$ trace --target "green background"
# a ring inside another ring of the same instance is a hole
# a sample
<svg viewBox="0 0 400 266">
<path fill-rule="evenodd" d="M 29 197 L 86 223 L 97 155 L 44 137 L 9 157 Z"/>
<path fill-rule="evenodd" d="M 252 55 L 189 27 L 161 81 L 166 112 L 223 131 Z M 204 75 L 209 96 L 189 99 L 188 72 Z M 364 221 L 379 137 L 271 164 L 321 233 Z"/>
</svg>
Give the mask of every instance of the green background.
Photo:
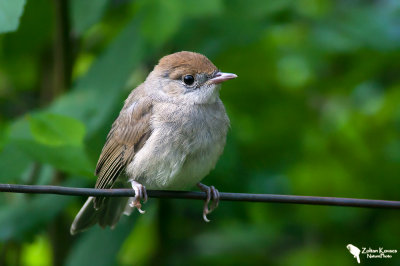
<svg viewBox="0 0 400 266">
<path fill-rule="evenodd" d="M 316 0 L 284 1 L 196 0 L 126 0 L 70 1 L 56 0 L 14 1 L 0 0 L 0 142 L 0 183 L 39 184 L 91 187 L 95 184 L 94 167 L 108 131 L 129 92 L 143 81 L 161 56 L 185 49 L 205 54 L 223 71 L 237 74 L 238 78 L 223 85 L 221 96 L 231 120 L 226 148 L 215 169 L 203 182 L 225 192 L 264 193 L 400 200 L 400 5 L 398 1 L 346 1 Z M 85 198 L 50 195 L 30 195 L 2 193 L 0 197 L 0 264 L 9 265 L 352 265 L 357 263 L 345 247 L 350 243 L 358 247 L 397 249 L 392 259 L 368 259 L 362 254 L 361 263 L 367 265 L 400 265 L 400 211 L 264 203 L 222 202 L 206 224 L 201 218 L 202 202 L 189 200 L 150 200 L 145 206 L 147 214 L 124 217 L 113 231 L 96 227 L 75 237 L 69 236 L 69 226 Z"/>
</svg>

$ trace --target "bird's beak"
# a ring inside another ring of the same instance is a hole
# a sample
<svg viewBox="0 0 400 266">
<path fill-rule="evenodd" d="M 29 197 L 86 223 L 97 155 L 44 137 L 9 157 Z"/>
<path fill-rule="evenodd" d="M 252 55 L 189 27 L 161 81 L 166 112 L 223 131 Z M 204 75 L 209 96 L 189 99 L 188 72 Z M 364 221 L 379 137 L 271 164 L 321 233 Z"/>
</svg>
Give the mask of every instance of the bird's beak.
<svg viewBox="0 0 400 266">
<path fill-rule="evenodd" d="M 232 79 L 237 78 L 237 75 L 230 73 L 217 72 L 214 78 L 210 79 L 210 82 L 213 84 L 218 84 L 224 82 L 224 81 Z"/>
</svg>

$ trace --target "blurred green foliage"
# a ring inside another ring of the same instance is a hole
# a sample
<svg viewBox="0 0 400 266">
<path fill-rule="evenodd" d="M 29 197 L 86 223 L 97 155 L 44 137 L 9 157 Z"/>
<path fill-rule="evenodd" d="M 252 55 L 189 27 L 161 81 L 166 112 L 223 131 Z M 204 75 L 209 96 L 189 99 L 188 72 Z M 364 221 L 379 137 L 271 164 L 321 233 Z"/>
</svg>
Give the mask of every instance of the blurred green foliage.
<svg viewBox="0 0 400 266">
<path fill-rule="evenodd" d="M 25 2 L 25 0 L 18 0 L 11 2 L 12 1 L 2 0 L 0 2 L 0 33 L 12 31 L 15 31 L 18 27 L 20 17 L 24 8 Z"/>
<path fill-rule="evenodd" d="M 394 0 L 378 1 L 287 0 L 273 1 L 208 0 L 204 1 L 164 0 L 35 1 L 0 1 L 0 80 L 0 183 L 49 184 L 91 187 L 95 181 L 93 170 L 107 133 L 129 92 L 143 80 L 160 57 L 181 50 L 197 51 L 206 55 L 223 71 L 236 73 L 240 78 L 224 84 L 221 94 L 231 120 L 227 146 L 216 168 L 203 182 L 217 186 L 221 191 L 329 196 L 399 200 L 400 181 L 400 3 Z M 69 226 L 84 199 L 63 196 L 0 194 L 0 264 L 13 265 L 259 265 L 354 265 L 355 259 L 347 252 L 346 245 L 351 243 L 359 247 L 381 247 L 400 250 L 400 216 L 399 211 L 293 205 L 223 202 L 207 224 L 201 220 L 201 202 L 178 200 L 149 200 L 146 215 L 125 217 L 114 230 L 96 228 L 75 237 L 69 236 Z M 373 260 L 361 259 L 365 264 L 400 265 L 400 255 L 395 254 L 392 259 Z M 60 47 L 60 31 L 66 32 L 63 49 L 70 55 L 71 65 L 53 51 Z M 70 75 L 63 84 L 69 89 L 60 92 L 59 69 Z M 63 29 L 59 21 L 67 22 Z M 67 5 L 56 5 L 60 1 Z"/>
</svg>

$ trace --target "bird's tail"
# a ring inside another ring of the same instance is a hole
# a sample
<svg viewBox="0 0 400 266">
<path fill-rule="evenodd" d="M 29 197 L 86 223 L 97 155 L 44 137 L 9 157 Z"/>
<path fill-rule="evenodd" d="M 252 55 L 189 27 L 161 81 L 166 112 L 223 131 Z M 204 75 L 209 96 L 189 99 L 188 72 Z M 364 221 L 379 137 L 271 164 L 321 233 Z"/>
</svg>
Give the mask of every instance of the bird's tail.
<svg viewBox="0 0 400 266">
<path fill-rule="evenodd" d="M 357 256 L 356 257 L 358 264 L 360 264 L 360 259 L 359 255 Z"/>
<path fill-rule="evenodd" d="M 70 233 L 73 235 L 86 230 L 97 223 L 102 227 L 111 226 L 109 227 L 113 228 L 119 220 L 121 216 L 124 212 L 128 202 L 128 198 L 120 197 L 108 197 L 104 199 L 104 201 L 99 209 L 94 209 L 94 197 L 89 197 L 81 209 L 78 213 L 73 222 L 70 229 Z"/>
</svg>

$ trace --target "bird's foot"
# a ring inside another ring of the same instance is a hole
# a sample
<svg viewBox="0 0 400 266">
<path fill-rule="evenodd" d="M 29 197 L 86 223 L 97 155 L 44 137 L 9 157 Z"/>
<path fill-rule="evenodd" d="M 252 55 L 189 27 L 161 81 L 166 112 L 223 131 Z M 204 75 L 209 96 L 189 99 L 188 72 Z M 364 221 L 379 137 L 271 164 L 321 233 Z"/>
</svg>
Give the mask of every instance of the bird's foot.
<svg viewBox="0 0 400 266">
<path fill-rule="evenodd" d="M 203 213 L 203 218 L 205 222 L 209 222 L 210 221 L 207 217 L 208 213 L 209 214 L 218 207 L 219 201 L 219 191 L 213 186 L 207 186 L 201 183 L 196 184 L 200 190 L 206 193 L 206 199 L 204 204 Z M 211 199 L 212 199 L 211 205 L 209 206 Z"/>
<path fill-rule="evenodd" d="M 145 186 L 133 180 L 128 181 L 131 183 L 132 187 L 135 192 L 135 197 L 131 197 L 129 200 L 129 206 L 133 208 L 135 208 L 142 214 L 146 212 L 140 208 L 142 207 L 142 206 L 140 201 L 143 200 L 143 204 L 147 202 L 147 194 Z"/>
</svg>

